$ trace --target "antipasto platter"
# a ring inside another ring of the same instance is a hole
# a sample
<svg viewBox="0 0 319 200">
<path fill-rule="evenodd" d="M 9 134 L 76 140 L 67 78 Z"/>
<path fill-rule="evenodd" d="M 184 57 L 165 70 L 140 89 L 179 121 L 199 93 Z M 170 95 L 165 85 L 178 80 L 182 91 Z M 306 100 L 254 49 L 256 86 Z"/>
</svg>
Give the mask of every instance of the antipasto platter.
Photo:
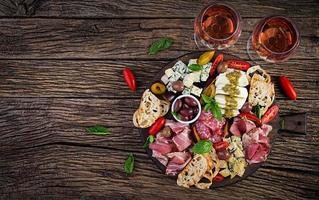
<svg viewBox="0 0 319 200">
<path fill-rule="evenodd" d="M 238 182 L 255 172 L 266 160 L 271 150 L 273 141 L 279 129 L 279 107 L 274 103 L 275 98 L 274 85 L 270 76 L 262 66 L 253 66 L 237 57 L 219 52 L 210 51 L 206 52 L 198 52 L 187 54 L 170 63 L 159 72 L 143 94 L 140 105 L 134 114 L 133 119 L 134 125 L 140 129 L 141 136 L 150 157 L 163 172 L 177 180 L 177 185 L 188 188 L 194 186 L 201 189 L 205 189 L 224 186 Z"/>
</svg>

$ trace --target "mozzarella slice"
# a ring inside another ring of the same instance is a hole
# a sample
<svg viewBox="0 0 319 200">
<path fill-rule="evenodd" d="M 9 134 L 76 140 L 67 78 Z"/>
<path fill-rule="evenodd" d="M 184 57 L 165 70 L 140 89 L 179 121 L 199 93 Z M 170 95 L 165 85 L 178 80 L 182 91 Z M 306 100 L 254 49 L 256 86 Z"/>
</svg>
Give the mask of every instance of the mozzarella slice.
<svg viewBox="0 0 319 200">
<path fill-rule="evenodd" d="M 243 105 L 245 103 L 246 99 L 238 97 L 233 97 L 225 95 L 219 94 L 215 96 L 215 100 L 219 105 L 219 107 L 224 108 L 240 109 Z M 227 99 L 229 101 L 226 101 L 226 97 Z"/>
<path fill-rule="evenodd" d="M 226 86 L 224 85 L 217 85 L 216 88 L 216 94 L 230 95 L 231 96 L 242 98 L 243 98 L 245 101 L 248 96 L 248 92 L 246 88 L 236 86 L 235 88 L 239 91 L 239 94 L 236 94 L 232 93 L 232 94 L 228 92 L 226 92 L 222 89 Z"/>
<path fill-rule="evenodd" d="M 226 75 L 234 71 L 233 69 L 229 69 L 224 73 L 222 73 L 217 76 L 216 80 L 215 85 L 223 85 L 230 84 L 230 82 Z M 249 84 L 247 77 L 245 73 L 241 71 L 238 72 L 240 72 L 240 76 L 238 81 L 237 86 L 245 87 L 246 86 Z"/>
</svg>

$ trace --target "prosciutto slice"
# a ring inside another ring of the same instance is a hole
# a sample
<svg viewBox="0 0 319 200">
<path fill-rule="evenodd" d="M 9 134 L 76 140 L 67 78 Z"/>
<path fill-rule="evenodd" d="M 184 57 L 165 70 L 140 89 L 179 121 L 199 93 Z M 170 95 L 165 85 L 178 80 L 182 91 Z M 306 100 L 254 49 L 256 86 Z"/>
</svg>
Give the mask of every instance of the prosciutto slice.
<svg viewBox="0 0 319 200">
<path fill-rule="evenodd" d="M 174 145 L 169 143 L 165 143 L 157 141 L 156 141 L 153 143 L 149 144 L 149 148 L 153 150 L 154 152 L 154 150 L 163 155 L 167 154 L 168 153 L 172 152 Z"/>
<path fill-rule="evenodd" d="M 188 153 L 183 153 L 185 155 L 178 154 L 180 155 L 175 155 L 169 162 L 166 169 L 166 174 L 169 175 L 173 176 L 177 175 L 180 171 L 182 171 L 191 159 L 191 157 L 190 153 L 186 152 Z M 183 152 L 176 152 L 178 153 L 182 153 Z M 182 161 L 181 163 L 182 159 L 184 159 L 183 162 Z M 178 157 L 180 158 L 177 158 Z"/>
<path fill-rule="evenodd" d="M 235 117 L 233 123 L 230 128 L 230 131 L 233 135 L 241 137 L 240 136 L 243 134 L 248 132 L 254 128 L 256 128 L 256 127 L 255 123 L 248 120 L 241 119 L 237 117 Z"/>
<path fill-rule="evenodd" d="M 190 138 L 190 133 L 191 131 L 189 127 L 185 127 L 183 131 L 173 137 L 172 140 L 176 146 L 178 150 L 179 151 L 183 151 L 192 144 L 192 142 Z"/>
<path fill-rule="evenodd" d="M 159 162 L 165 166 L 166 166 L 168 162 L 168 158 L 157 151 L 155 150 L 153 150 L 152 153 L 152 157 L 156 158 Z"/>
<path fill-rule="evenodd" d="M 181 132 L 187 127 L 189 126 L 186 124 L 184 124 L 179 122 L 175 122 L 172 120 L 166 120 L 165 126 L 169 126 L 173 132 L 177 134 Z"/>
<path fill-rule="evenodd" d="M 268 125 L 267 126 L 258 128 L 254 128 L 247 133 L 244 134 L 242 138 L 243 146 L 245 150 L 245 156 L 248 163 L 251 164 L 263 162 L 266 160 L 270 150 L 269 138 L 267 136 L 270 131 L 272 127 Z"/>
</svg>

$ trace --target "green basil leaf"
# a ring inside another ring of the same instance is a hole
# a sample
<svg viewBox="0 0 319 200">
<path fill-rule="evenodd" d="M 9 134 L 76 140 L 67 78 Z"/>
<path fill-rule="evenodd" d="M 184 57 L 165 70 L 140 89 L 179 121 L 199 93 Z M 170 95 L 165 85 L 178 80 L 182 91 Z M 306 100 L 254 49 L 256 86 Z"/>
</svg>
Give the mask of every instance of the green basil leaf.
<svg viewBox="0 0 319 200">
<path fill-rule="evenodd" d="M 207 112 L 210 110 L 211 110 L 211 104 L 206 104 L 204 108 L 204 111 Z"/>
<path fill-rule="evenodd" d="M 211 103 L 212 99 L 209 97 L 203 94 L 202 93 L 202 98 L 205 103 L 207 104 Z"/>
<path fill-rule="evenodd" d="M 173 43 L 173 39 L 169 38 L 162 38 L 153 42 L 149 49 L 149 53 L 150 55 L 154 55 L 161 51 L 162 51 L 169 48 Z"/>
<path fill-rule="evenodd" d="M 128 157 L 125 161 L 124 166 L 124 170 L 128 176 L 129 175 L 132 174 L 132 173 L 134 169 L 134 157 L 132 153 L 131 152 L 128 156 Z"/>
<path fill-rule="evenodd" d="M 282 119 L 280 122 L 280 129 L 284 129 L 285 127 L 285 121 Z"/>
<path fill-rule="evenodd" d="M 203 67 L 200 65 L 196 64 L 192 64 L 189 66 L 187 67 L 192 71 L 198 71 L 202 70 Z"/>
<path fill-rule="evenodd" d="M 221 109 L 220 109 L 218 104 L 214 101 L 212 101 L 211 106 L 212 104 L 211 109 L 211 111 L 215 118 L 220 121 L 221 119 L 222 121 L 222 116 Z"/>
<path fill-rule="evenodd" d="M 261 119 L 262 115 L 261 114 L 261 107 L 258 103 L 255 107 L 254 111 L 256 112 L 254 112 L 259 119 Z"/>
<path fill-rule="evenodd" d="M 212 145 L 211 141 L 205 140 L 201 140 L 193 146 L 192 151 L 195 153 L 200 154 L 209 153 L 212 149 Z"/>
<path fill-rule="evenodd" d="M 108 128 L 105 127 L 100 125 L 94 125 L 96 126 L 88 127 L 86 130 L 90 133 L 96 135 L 108 135 L 110 134 L 110 130 L 109 132 Z"/>
<path fill-rule="evenodd" d="M 171 113 L 175 118 L 180 119 L 180 115 L 176 112 L 172 111 L 174 112 L 171 112 Z"/>
<path fill-rule="evenodd" d="M 146 140 L 143 146 L 143 148 L 147 148 L 149 145 L 150 144 L 154 142 L 155 140 L 155 139 L 153 135 L 149 135 Z"/>
</svg>

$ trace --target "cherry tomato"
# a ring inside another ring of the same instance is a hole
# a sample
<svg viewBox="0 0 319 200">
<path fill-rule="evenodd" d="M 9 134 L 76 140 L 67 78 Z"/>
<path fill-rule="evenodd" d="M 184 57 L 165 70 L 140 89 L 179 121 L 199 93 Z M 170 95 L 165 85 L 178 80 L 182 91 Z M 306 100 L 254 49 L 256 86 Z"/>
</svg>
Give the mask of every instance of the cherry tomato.
<svg viewBox="0 0 319 200">
<path fill-rule="evenodd" d="M 296 100 L 297 98 L 297 94 L 290 80 L 285 76 L 280 76 L 279 78 L 279 82 L 282 89 L 286 96 L 288 96 L 288 98 L 292 100 Z"/>
<path fill-rule="evenodd" d="M 270 122 L 275 118 L 279 111 L 279 106 L 277 105 L 273 105 L 273 106 L 269 108 L 263 116 L 261 120 L 262 123 L 265 124 L 269 123 Z"/>
<path fill-rule="evenodd" d="M 257 126 L 261 126 L 262 125 L 261 121 L 255 114 L 249 113 L 240 113 L 239 117 L 241 118 L 245 118 L 246 119 L 254 122 Z"/>
<path fill-rule="evenodd" d="M 246 62 L 247 61 L 235 60 L 230 60 L 226 61 L 228 62 L 228 67 L 231 68 L 240 70 L 245 71 L 246 71 L 251 67 L 250 63 Z"/>
<path fill-rule="evenodd" d="M 219 141 L 221 142 L 214 143 L 213 146 L 216 151 L 223 149 L 227 149 L 228 145 L 229 146 L 228 142 L 224 141 Z"/>
<path fill-rule="evenodd" d="M 224 177 L 220 174 L 219 173 L 213 178 L 213 182 L 222 182 L 224 179 Z"/>
<path fill-rule="evenodd" d="M 149 135 L 151 135 L 155 136 L 162 128 L 165 124 L 166 121 L 164 117 L 159 117 L 161 118 L 158 118 L 150 128 L 149 131 Z"/>
<path fill-rule="evenodd" d="M 223 54 L 219 54 L 215 59 L 211 67 L 209 75 L 210 74 L 211 76 L 214 75 L 215 71 L 216 71 L 217 67 L 223 60 Z"/>
<path fill-rule="evenodd" d="M 123 73 L 124 78 L 128 86 L 132 91 L 136 91 L 136 80 L 134 75 L 130 68 L 124 68 Z"/>
</svg>

